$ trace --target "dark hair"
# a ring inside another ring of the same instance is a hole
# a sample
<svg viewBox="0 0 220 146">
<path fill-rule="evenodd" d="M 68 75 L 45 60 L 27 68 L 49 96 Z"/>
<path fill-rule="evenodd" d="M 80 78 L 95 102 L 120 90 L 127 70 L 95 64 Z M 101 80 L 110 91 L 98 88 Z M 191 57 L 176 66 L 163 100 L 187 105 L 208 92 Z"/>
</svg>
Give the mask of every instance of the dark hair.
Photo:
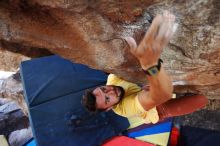
<svg viewBox="0 0 220 146">
<path fill-rule="evenodd" d="M 82 103 L 87 110 L 91 112 L 96 112 L 97 111 L 96 104 L 96 98 L 92 92 L 93 92 L 93 89 L 88 89 L 87 91 L 86 89 L 84 96 L 83 94 Z"/>
</svg>

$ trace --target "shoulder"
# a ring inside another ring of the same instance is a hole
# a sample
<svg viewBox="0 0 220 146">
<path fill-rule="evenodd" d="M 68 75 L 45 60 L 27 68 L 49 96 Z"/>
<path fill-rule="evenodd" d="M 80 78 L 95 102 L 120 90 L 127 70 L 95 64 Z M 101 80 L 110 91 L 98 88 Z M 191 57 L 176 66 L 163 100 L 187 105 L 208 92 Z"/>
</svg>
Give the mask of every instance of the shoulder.
<svg viewBox="0 0 220 146">
<path fill-rule="evenodd" d="M 107 81 L 107 85 L 111 85 L 116 84 L 124 80 L 120 78 L 114 74 L 109 74 Z"/>
</svg>

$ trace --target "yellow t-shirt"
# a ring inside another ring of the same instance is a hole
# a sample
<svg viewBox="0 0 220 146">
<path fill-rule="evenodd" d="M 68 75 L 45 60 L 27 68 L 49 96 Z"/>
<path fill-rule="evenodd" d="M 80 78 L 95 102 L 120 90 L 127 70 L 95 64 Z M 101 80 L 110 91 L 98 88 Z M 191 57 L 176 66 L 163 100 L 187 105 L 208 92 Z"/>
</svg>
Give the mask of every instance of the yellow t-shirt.
<svg viewBox="0 0 220 146">
<path fill-rule="evenodd" d="M 107 85 L 112 85 L 121 86 L 125 91 L 125 95 L 124 97 L 117 105 L 113 106 L 113 110 L 115 113 L 128 118 L 128 119 L 130 123 L 134 127 L 142 123 L 157 123 L 159 120 L 158 111 L 157 113 L 156 107 L 149 110 L 148 111 L 144 110 L 144 109 L 141 105 L 138 98 L 138 92 L 142 91 L 141 90 L 141 88 L 137 85 L 133 83 L 126 81 L 120 78 L 113 74 L 111 74 L 108 76 Z"/>
</svg>

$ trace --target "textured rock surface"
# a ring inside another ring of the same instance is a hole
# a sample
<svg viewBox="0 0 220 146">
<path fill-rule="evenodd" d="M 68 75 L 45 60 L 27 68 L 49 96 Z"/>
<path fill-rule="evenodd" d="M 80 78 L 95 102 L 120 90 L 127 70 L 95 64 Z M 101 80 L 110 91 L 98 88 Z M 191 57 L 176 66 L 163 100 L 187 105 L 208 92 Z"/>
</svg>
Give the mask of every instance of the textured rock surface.
<svg viewBox="0 0 220 146">
<path fill-rule="evenodd" d="M 0 96 L 0 106 L 1 106 L 9 102 L 10 102 L 10 100 L 6 98 L 1 98 Z"/>
<path fill-rule="evenodd" d="M 0 134 L 6 135 L 7 136 L 13 131 L 25 128 L 27 128 L 29 125 L 28 117 L 24 115 L 24 114 L 20 108 L 18 108 L 17 104 L 14 102 L 9 102 L 1 106 L 0 107 Z"/>
<path fill-rule="evenodd" d="M 15 53 L 5 50 L 1 50 L 0 48 L 0 70 L 3 71 L 14 71 L 14 72 L 18 70 L 19 68 L 20 62 L 25 60 L 29 60 L 30 58 L 17 53 Z"/>
<path fill-rule="evenodd" d="M 9 139 L 8 139 L 10 146 L 19 146 L 24 145 L 27 141 L 33 137 L 33 135 L 30 127 L 26 128 L 28 129 L 23 129 L 12 132 L 9 136 Z"/>
<path fill-rule="evenodd" d="M 149 26 L 152 19 L 157 13 L 161 13 L 164 9 L 168 9 L 176 15 L 179 26 L 177 32 L 167 48 L 164 51 L 162 57 L 165 61 L 164 65 L 174 79 L 176 86 L 176 91 L 181 92 L 193 92 L 206 94 L 210 98 L 220 98 L 220 15 L 220 4 L 219 0 L 201 0 L 169 1 L 154 0 L 144 1 L 118 1 L 94 0 L 90 1 L 86 0 L 56 0 L 52 1 L 28 0 L 19 0 L 13 1 L 5 0 L 0 2 L 0 36 L 1 44 L 5 44 L 4 48 L 9 48 L 10 44 L 14 44 L 35 50 L 38 48 L 45 48 L 53 52 L 73 61 L 89 65 L 89 66 L 109 72 L 115 73 L 128 80 L 138 83 L 143 84 L 145 80 L 143 74 L 137 61 L 130 53 L 127 45 L 122 38 L 124 36 L 132 36 L 139 42 L 144 33 Z"/>
<path fill-rule="evenodd" d="M 17 73 L 15 74 L 14 74 L 7 78 L 3 80 L 2 84 L 0 86 L 0 97 L 10 99 L 17 102 L 17 103 L 27 116 L 28 111 L 27 113 L 27 106 L 24 100 L 23 95 L 23 87 L 21 82 L 20 75 L 21 74 Z"/>
</svg>

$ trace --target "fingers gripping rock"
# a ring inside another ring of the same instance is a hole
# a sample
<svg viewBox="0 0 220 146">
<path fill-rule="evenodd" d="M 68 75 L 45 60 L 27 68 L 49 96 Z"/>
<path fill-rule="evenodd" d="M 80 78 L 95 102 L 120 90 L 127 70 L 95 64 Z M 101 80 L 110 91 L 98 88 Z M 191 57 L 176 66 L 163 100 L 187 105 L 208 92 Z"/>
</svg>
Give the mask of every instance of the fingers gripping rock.
<svg viewBox="0 0 220 146">
<path fill-rule="evenodd" d="M 162 51 L 168 43 L 173 35 L 177 27 L 175 23 L 175 16 L 167 11 L 165 11 L 162 15 L 158 14 L 154 19 L 151 25 L 140 44 L 137 47 L 136 41 L 131 37 L 124 37 L 124 38 L 127 42 L 129 44 L 131 53 L 138 59 L 143 69 L 149 68 L 153 65 L 157 64 L 157 62 L 160 57 Z"/>
</svg>

